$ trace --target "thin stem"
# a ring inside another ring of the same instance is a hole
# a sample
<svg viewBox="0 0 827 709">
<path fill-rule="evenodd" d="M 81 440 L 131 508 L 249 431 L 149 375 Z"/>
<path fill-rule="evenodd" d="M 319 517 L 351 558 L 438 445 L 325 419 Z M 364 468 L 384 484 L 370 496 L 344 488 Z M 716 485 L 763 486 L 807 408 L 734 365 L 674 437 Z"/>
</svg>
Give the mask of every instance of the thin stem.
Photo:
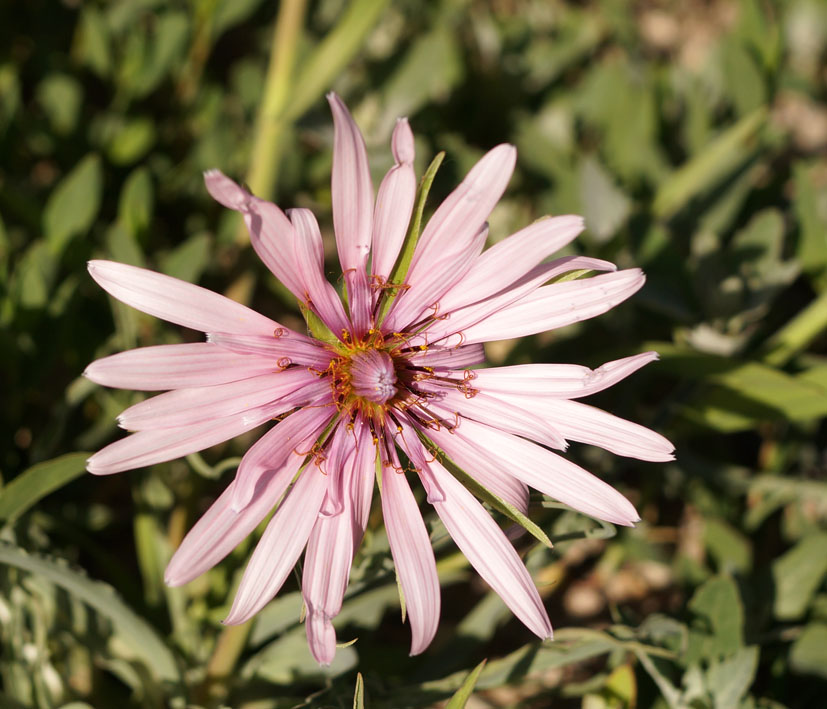
<svg viewBox="0 0 827 709">
<path fill-rule="evenodd" d="M 246 645 L 247 640 L 252 627 L 252 620 L 239 625 L 225 626 L 218 639 L 207 665 L 205 678 L 197 692 L 197 699 L 199 703 L 205 703 L 209 699 L 222 699 L 228 694 L 226 680 L 231 676 Z"/>
<path fill-rule="evenodd" d="M 282 0 L 280 7 L 272 40 L 270 60 L 262 100 L 259 109 L 251 158 L 246 180 L 252 192 L 263 199 L 272 199 L 275 191 L 285 128 L 289 125 L 282 117 L 289 98 L 298 41 L 303 27 L 307 0 Z"/>
</svg>

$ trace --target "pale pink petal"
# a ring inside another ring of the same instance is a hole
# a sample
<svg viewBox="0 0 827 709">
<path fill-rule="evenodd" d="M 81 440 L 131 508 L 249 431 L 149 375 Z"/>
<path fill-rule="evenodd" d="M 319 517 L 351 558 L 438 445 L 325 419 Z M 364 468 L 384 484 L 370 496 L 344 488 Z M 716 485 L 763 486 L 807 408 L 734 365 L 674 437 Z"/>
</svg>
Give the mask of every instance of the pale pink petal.
<svg viewBox="0 0 827 709">
<path fill-rule="evenodd" d="M 362 337 L 373 325 L 371 310 L 373 303 L 373 292 L 369 283 L 367 272 L 363 266 L 348 270 L 343 274 L 347 292 L 351 325 L 351 334 L 357 339 Z"/>
<path fill-rule="evenodd" d="M 137 431 L 186 426 L 240 413 L 278 401 L 282 404 L 273 415 L 278 415 L 318 397 L 327 385 L 305 369 L 297 368 L 282 372 L 257 376 L 237 382 L 205 387 L 179 389 L 145 400 L 123 411 L 118 418 L 119 425 L 126 430 Z"/>
<path fill-rule="evenodd" d="M 239 435 L 260 425 L 272 417 L 275 406 L 269 405 L 232 416 L 190 426 L 137 432 L 107 446 L 87 459 L 87 470 L 94 475 L 107 475 L 171 460 L 205 449 Z"/>
<path fill-rule="evenodd" d="M 569 256 L 535 267 L 510 287 L 484 300 L 442 315 L 440 319 L 434 321 L 428 325 L 420 336 L 412 338 L 411 344 L 438 344 L 442 346 L 460 346 L 466 343 L 465 331 L 475 324 L 484 325 L 488 318 L 536 292 L 539 286 L 552 278 L 570 271 L 583 269 L 611 271 L 616 270 L 615 264 L 605 261 L 577 256 Z"/>
<path fill-rule="evenodd" d="M 105 386 L 146 391 L 158 391 L 184 387 L 210 386 L 241 380 L 270 372 L 276 369 L 272 357 L 238 354 L 209 343 L 192 343 L 144 347 L 112 355 L 92 362 L 84 372 L 84 376 L 96 383 Z"/>
<path fill-rule="evenodd" d="M 545 608 L 529 573 L 505 535 L 482 506 L 465 487 L 436 461 L 430 465 L 432 473 L 445 493 L 445 500 L 432 503 L 452 538 L 477 571 L 521 621 L 533 632 L 541 638 L 551 638 L 552 630 Z"/>
<path fill-rule="evenodd" d="M 609 362 L 593 370 L 583 366 L 569 364 L 529 364 L 481 369 L 469 371 L 467 384 L 471 387 L 494 393 L 499 392 L 570 399 L 586 396 L 603 390 L 617 383 L 658 357 L 656 352 L 651 351 Z"/>
<path fill-rule="evenodd" d="M 560 327 L 584 320 L 606 312 L 638 291 L 644 285 L 645 277 L 639 269 L 629 269 L 596 276 L 587 279 L 558 283 L 539 288 L 524 298 L 500 310 L 481 322 L 463 330 L 463 344 L 520 337 Z"/>
<path fill-rule="evenodd" d="M 440 591 L 433 552 L 429 538 L 415 499 L 404 474 L 394 469 L 398 465 L 393 448 L 393 442 L 389 442 L 390 465 L 383 465 L 381 491 L 383 515 L 396 571 L 404 593 L 407 615 L 410 621 L 412 634 L 411 654 L 416 655 L 425 650 L 432 640 L 437 630 L 440 612 Z"/>
<path fill-rule="evenodd" d="M 128 305 L 151 315 L 186 327 L 205 332 L 213 330 L 231 333 L 258 335 L 272 334 L 275 329 L 282 328 L 278 323 L 240 304 L 214 292 L 172 277 L 125 264 L 94 259 L 88 263 L 89 273 L 99 285 L 115 298 Z"/>
<path fill-rule="evenodd" d="M 357 416 L 354 429 L 355 441 L 357 454 L 354 463 L 354 473 L 351 479 L 350 493 L 352 504 L 354 529 L 353 533 L 354 553 L 360 544 L 368 522 L 373 495 L 376 461 L 376 447 L 372 439 L 372 432 L 361 416 Z"/>
<path fill-rule="evenodd" d="M 330 665 L 335 653 L 335 633 L 330 620 L 339 613 L 349 577 L 354 550 L 353 530 L 353 512 L 349 496 L 343 496 L 343 505 L 340 513 L 330 516 L 320 515 L 309 537 L 302 574 L 302 591 L 307 610 L 307 635 L 312 654 L 321 665 Z M 356 455 L 353 450 L 341 474 L 344 486 L 350 487 Z"/>
<path fill-rule="evenodd" d="M 536 222 L 491 247 L 480 256 L 462 280 L 440 299 L 440 310 L 446 312 L 485 299 L 510 286 L 549 256 L 567 244 L 583 230 L 583 218 L 578 216 L 569 215 L 552 218 L 546 218 Z"/>
<path fill-rule="evenodd" d="M 384 325 L 393 330 L 407 330 L 418 329 L 413 325 L 423 320 L 428 320 L 437 315 L 441 316 L 440 296 L 449 290 L 463 278 L 480 254 L 485 244 L 488 234 L 488 225 L 484 224 L 472 238 L 466 240 L 462 249 L 454 249 L 453 252 L 445 251 L 434 257 L 428 270 L 416 275 L 416 283 L 406 290 L 401 290 Z"/>
<path fill-rule="evenodd" d="M 421 367 L 428 367 L 436 369 L 458 369 L 473 366 L 485 362 L 485 352 L 482 344 L 478 343 L 473 345 L 457 347 L 435 347 L 419 351 L 415 351 L 409 355 L 409 360 L 413 365 Z"/>
<path fill-rule="evenodd" d="M 364 139 L 345 105 L 336 94 L 330 92 L 327 96 L 334 118 L 334 143 L 332 177 L 332 201 L 334 228 L 339 256 L 343 272 L 353 269 L 364 269 L 371 244 L 373 209 L 373 191 Z"/>
<path fill-rule="evenodd" d="M 315 341 L 293 333 L 284 336 L 238 335 L 211 331 L 207 336 L 210 343 L 239 354 L 269 357 L 273 369 L 284 369 L 292 364 L 312 367 L 321 372 L 326 369 L 332 358 L 331 352 Z"/>
<path fill-rule="evenodd" d="M 295 229 L 295 252 L 298 275 L 304 287 L 305 293 L 304 303 L 313 309 L 333 333 L 338 336 L 349 326 L 340 298 L 335 290 L 325 277 L 324 268 L 322 239 L 318 224 L 312 212 L 306 209 L 293 209 L 288 211 L 288 215 Z"/>
<path fill-rule="evenodd" d="M 398 296 L 394 303 L 391 328 L 400 329 L 413 322 L 445 293 L 452 283 L 434 282 L 430 275 L 436 265 L 441 272 L 443 264 L 464 260 L 460 257 L 469 250 L 469 243 L 475 239 L 508 184 L 516 162 L 516 151 L 513 146 L 504 144 L 492 149 L 470 170 L 463 181 L 442 203 L 428 222 L 419 239 L 405 281 L 412 287 Z"/>
<path fill-rule="evenodd" d="M 394 438 L 396 443 L 405 454 L 419 476 L 427 495 L 427 501 L 431 503 L 444 500 L 445 495 L 431 472 L 430 467 L 433 457 L 425 448 L 418 436 L 415 427 L 409 423 L 408 419 L 400 416 L 397 421 L 398 429 Z"/>
<path fill-rule="evenodd" d="M 294 255 L 293 244 L 295 237 L 293 226 L 282 211 L 274 204 L 256 197 L 217 170 L 211 170 L 204 173 L 205 184 L 211 196 L 224 206 L 242 213 L 254 250 L 275 276 L 299 299 L 302 295 L 302 290 Z M 209 328 L 219 330 L 223 328 Z"/>
<path fill-rule="evenodd" d="M 455 434 L 443 426 L 439 428 L 430 428 L 424 431 L 427 437 L 432 441 L 457 465 L 472 478 L 495 495 L 511 505 L 524 514 L 528 513 L 529 495 L 528 487 L 515 476 L 506 471 L 498 461 L 481 455 L 476 447 L 464 437 Z"/>
<path fill-rule="evenodd" d="M 458 389 L 447 389 L 443 387 L 439 392 L 440 398 L 429 403 L 429 407 L 441 412 L 446 418 L 457 414 L 517 435 L 521 435 L 556 449 L 565 450 L 567 446 L 565 438 L 555 426 L 548 419 L 540 420 L 531 412 L 532 400 L 516 405 L 481 391 L 468 390 L 468 394 Z M 470 386 L 475 386 L 472 380 Z"/>
<path fill-rule="evenodd" d="M 297 411 L 281 421 L 257 441 L 245 454 L 236 473 L 232 503 L 233 509 L 240 510 L 249 504 L 260 484 L 260 480 L 272 470 L 280 468 L 291 454 L 302 456 L 308 455 L 317 437 L 336 413 L 334 406 L 309 406 Z"/>
<path fill-rule="evenodd" d="M 235 510 L 232 506 L 234 483 L 230 484 L 186 536 L 168 564 L 165 574 L 165 582 L 171 586 L 179 586 L 187 583 L 214 566 L 248 536 L 269 513 L 288 487 L 302 464 L 304 456 L 290 454 L 283 466 L 262 476 L 250 504 L 242 510 Z"/>
<path fill-rule="evenodd" d="M 336 649 L 336 635 L 335 630 L 329 618 L 322 612 L 318 611 L 312 612 L 308 610 L 307 617 L 305 621 L 309 648 L 314 658 L 323 667 L 327 667 L 332 663 Z"/>
<path fill-rule="evenodd" d="M 567 439 L 598 446 L 617 454 L 642 460 L 657 462 L 664 462 L 674 460 L 674 447 L 666 438 L 647 428 L 608 413 L 600 409 L 578 402 L 561 399 L 544 398 L 539 400 L 532 396 L 498 395 L 507 401 L 531 406 L 539 418 L 553 423 Z"/>
<path fill-rule="evenodd" d="M 407 120 L 397 121 L 392 140 L 397 164 L 390 169 L 380 186 L 377 196 L 374 215 L 373 232 L 372 274 L 385 282 L 391 273 L 408 229 L 417 189 L 416 179 L 412 164 L 414 155 L 412 134 Z"/>
<path fill-rule="evenodd" d="M 405 163 L 412 164 L 415 157 L 415 148 L 414 137 L 407 118 L 402 117 L 397 119 L 396 125 L 391 138 L 391 145 L 392 153 L 397 164 L 401 164 Z"/>
<path fill-rule="evenodd" d="M 526 484 L 590 516 L 617 524 L 630 526 L 639 520 L 639 516 L 629 501 L 609 485 L 577 465 L 546 449 L 529 441 L 468 419 L 462 419 L 460 424 L 451 435 L 464 439 L 470 444 L 474 460 L 469 467 L 473 470 L 478 466 L 498 466 Z"/>
<path fill-rule="evenodd" d="M 243 623 L 254 615 L 274 597 L 295 565 L 306 544 L 317 517 L 326 489 L 325 477 L 311 461 L 275 513 L 251 557 L 240 583 L 239 588 L 228 616 L 223 622 L 232 625 Z"/>
</svg>

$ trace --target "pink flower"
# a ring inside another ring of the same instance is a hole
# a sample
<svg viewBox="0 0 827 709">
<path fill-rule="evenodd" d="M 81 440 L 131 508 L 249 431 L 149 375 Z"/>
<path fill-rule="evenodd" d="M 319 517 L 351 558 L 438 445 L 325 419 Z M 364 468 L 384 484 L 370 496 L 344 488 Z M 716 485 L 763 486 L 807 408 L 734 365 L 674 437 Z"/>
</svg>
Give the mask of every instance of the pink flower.
<svg viewBox="0 0 827 709">
<path fill-rule="evenodd" d="M 412 631 L 411 654 L 421 653 L 435 636 L 440 612 L 440 593 L 432 547 L 405 469 L 419 477 L 435 510 L 463 553 L 524 624 L 541 638 L 551 637 L 552 627 L 529 573 L 504 534 L 473 495 L 443 466 L 446 456 L 501 499 L 526 512 L 529 486 L 593 517 L 627 526 L 640 519 L 630 502 L 610 486 L 558 454 L 569 439 L 594 444 L 622 455 L 653 461 L 671 460 L 673 447 L 660 435 L 576 400 L 610 386 L 657 357 L 649 352 L 608 363 L 593 371 L 577 365 L 537 364 L 470 370 L 484 361 L 483 342 L 532 334 L 603 314 L 643 286 L 643 272 L 584 257 L 545 258 L 571 241 L 584 228 L 581 217 L 565 216 L 540 220 L 485 251 L 487 217 L 504 192 L 517 156 L 511 145 L 499 145 L 485 155 L 434 213 L 422 232 L 402 283 L 389 282 L 408 230 L 416 193 L 413 137 L 406 120 L 399 120 L 391 140 L 395 162 L 374 196 L 363 138 L 341 99 L 330 94 L 335 130 L 332 188 L 334 229 L 347 295 L 346 305 L 324 275 L 322 239 L 315 217 L 305 208 L 287 211 L 255 197 L 216 170 L 205 173 L 206 188 L 218 202 L 243 214 L 256 252 L 275 275 L 332 333 L 326 340 L 303 335 L 216 293 L 157 273 L 108 261 L 90 261 L 90 275 L 116 299 L 155 316 L 208 334 L 206 343 L 149 346 L 92 362 L 85 374 L 98 384 L 149 391 L 171 390 L 124 410 L 118 423 L 134 433 L 91 456 L 87 470 L 99 476 L 167 461 L 203 449 L 280 418 L 245 454 L 233 481 L 188 534 L 166 569 L 168 584 L 185 584 L 219 562 L 283 499 L 251 557 L 226 623 L 246 622 L 275 596 L 305 548 L 302 584 L 310 649 L 319 663 L 330 663 L 336 650 L 332 619 L 340 611 L 352 560 L 368 522 L 378 458 L 384 520 Z M 543 284 L 576 268 L 605 272 L 590 279 Z"/>
</svg>

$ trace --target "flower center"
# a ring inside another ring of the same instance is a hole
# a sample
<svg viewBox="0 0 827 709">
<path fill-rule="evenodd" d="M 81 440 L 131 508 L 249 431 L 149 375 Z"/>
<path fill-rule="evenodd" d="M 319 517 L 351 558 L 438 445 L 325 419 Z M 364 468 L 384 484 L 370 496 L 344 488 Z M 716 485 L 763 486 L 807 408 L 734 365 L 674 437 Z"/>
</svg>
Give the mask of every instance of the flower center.
<svg viewBox="0 0 827 709">
<path fill-rule="evenodd" d="M 397 378 L 393 361 L 387 352 L 374 349 L 369 349 L 364 351 L 356 352 L 350 359 L 350 372 L 352 393 L 358 397 L 379 404 L 384 404 L 397 394 Z"/>
</svg>

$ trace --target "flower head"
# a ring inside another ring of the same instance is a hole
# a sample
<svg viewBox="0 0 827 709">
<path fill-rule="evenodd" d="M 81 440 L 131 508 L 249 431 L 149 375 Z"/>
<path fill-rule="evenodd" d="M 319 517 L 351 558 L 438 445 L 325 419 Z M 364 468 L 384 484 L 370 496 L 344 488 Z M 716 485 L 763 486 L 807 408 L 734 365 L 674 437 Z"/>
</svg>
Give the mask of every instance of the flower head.
<svg viewBox="0 0 827 709">
<path fill-rule="evenodd" d="M 166 570 L 168 584 L 182 585 L 217 564 L 279 504 L 250 560 L 226 623 L 243 623 L 274 597 L 304 550 L 303 585 L 310 649 L 320 663 L 330 663 L 336 650 L 332 619 L 340 610 L 353 556 L 366 528 L 376 477 L 389 541 L 411 624 L 413 655 L 425 649 L 436 632 L 441 602 L 434 555 L 406 470 L 421 481 L 429 501 L 464 554 L 528 628 L 541 637 L 551 636 L 551 625 L 528 571 L 498 525 L 448 468 L 457 465 L 501 500 L 525 513 L 529 486 L 593 517 L 627 526 L 638 520 L 634 507 L 613 488 L 555 452 L 572 440 L 598 445 L 619 454 L 657 462 L 672 459 L 672 445 L 659 435 L 576 400 L 615 383 L 657 357 L 651 352 L 608 363 L 594 371 L 575 365 L 535 364 L 483 369 L 483 342 L 537 333 L 602 314 L 640 289 L 645 278 L 638 269 L 618 271 L 608 262 L 583 257 L 545 258 L 574 239 L 584 226 L 579 216 L 542 219 L 484 251 L 488 216 L 503 193 L 515 166 L 516 150 L 500 144 L 485 155 L 437 209 L 418 238 L 406 270 L 401 266 L 417 190 L 413 168 L 414 142 L 407 120 L 398 121 L 391 141 L 395 163 L 381 183 L 375 200 L 362 136 L 340 98 L 329 95 L 335 126 L 332 186 L 334 229 L 347 297 L 345 303 L 324 275 L 322 239 L 315 217 L 307 209 L 282 210 L 254 196 L 216 170 L 205 173 L 206 188 L 219 203 L 244 215 L 254 249 L 273 273 L 295 295 L 318 337 L 302 334 L 211 291 L 151 271 L 106 261 L 90 261 L 90 274 L 112 296 L 147 313 L 207 334 L 207 342 L 145 347 L 92 362 L 85 374 L 100 385 L 165 392 L 124 410 L 118 423 L 134 433 L 91 456 L 88 471 L 103 475 L 169 460 L 203 449 L 277 419 L 243 457 L 233 481 L 187 535 Z M 603 272 L 589 279 L 560 281 L 560 275 L 583 269 Z"/>
</svg>

